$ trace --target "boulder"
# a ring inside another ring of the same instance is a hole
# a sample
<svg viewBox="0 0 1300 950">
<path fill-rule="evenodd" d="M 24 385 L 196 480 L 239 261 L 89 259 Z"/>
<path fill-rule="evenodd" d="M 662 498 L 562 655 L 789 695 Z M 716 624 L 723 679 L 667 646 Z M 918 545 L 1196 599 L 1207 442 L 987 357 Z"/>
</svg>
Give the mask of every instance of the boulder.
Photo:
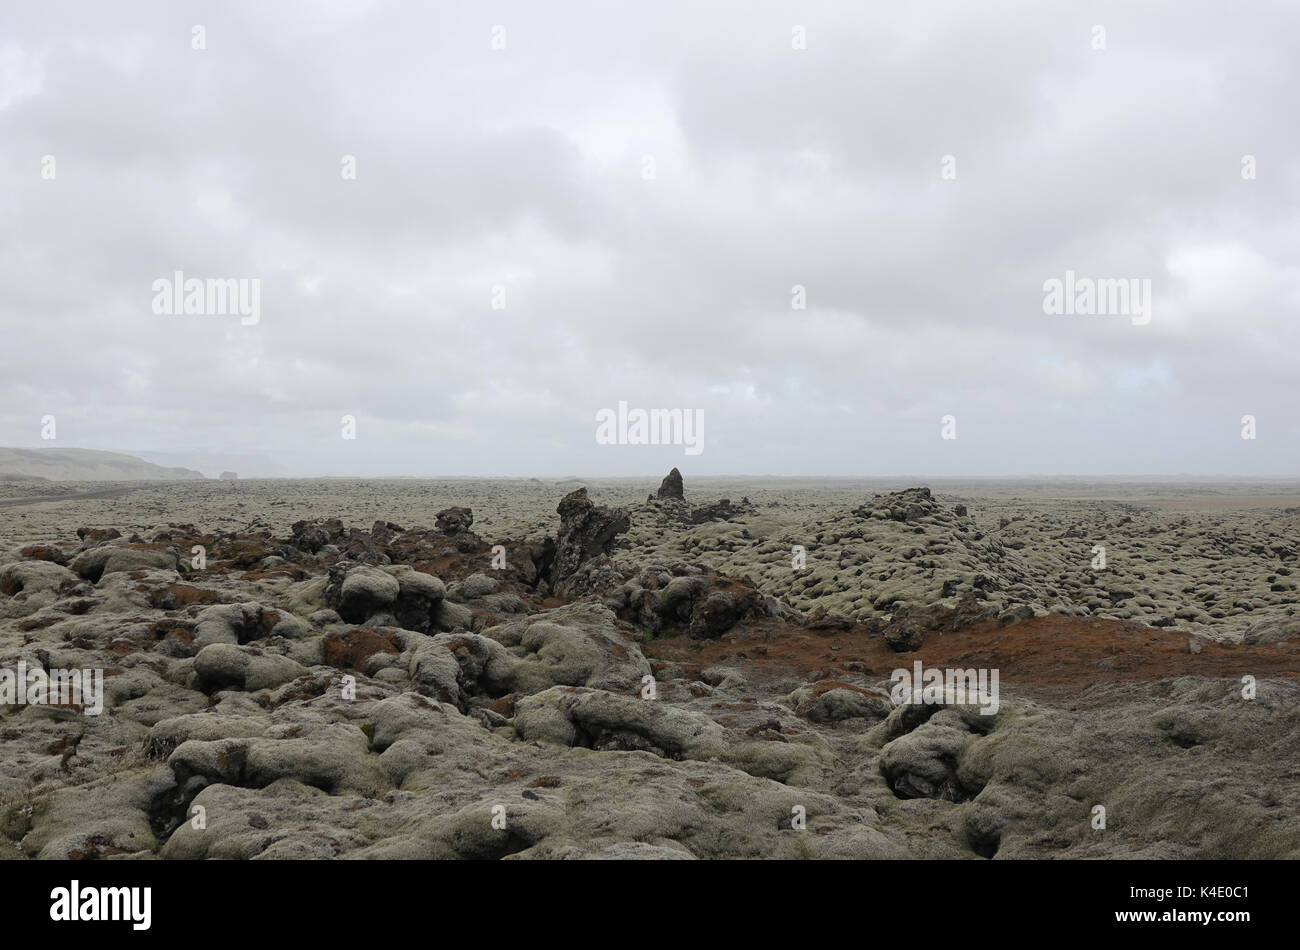
<svg viewBox="0 0 1300 950">
<path fill-rule="evenodd" d="M 288 543 L 300 551 L 315 554 L 328 545 L 337 545 L 343 538 L 346 532 L 340 519 L 330 519 L 325 521 L 315 520 L 302 520 L 293 524 L 291 528 L 292 536 Z"/>
<path fill-rule="evenodd" d="M 631 691 L 639 688 L 642 678 L 651 672 L 650 665 L 636 645 L 619 631 L 613 611 L 599 604 L 579 603 L 540 612 L 526 618 L 488 628 L 482 634 L 504 645 L 520 660 L 509 681 L 510 691 L 528 694 L 556 685 L 588 686 L 593 688 Z"/>
<path fill-rule="evenodd" d="M 852 511 L 856 517 L 870 517 L 907 523 L 915 522 L 921 518 L 939 513 L 939 505 L 934 501 L 929 487 L 917 487 L 875 496 L 868 502 Z"/>
<path fill-rule="evenodd" d="M 874 618 L 866 624 L 871 632 L 882 635 L 888 645 L 897 652 L 911 652 L 918 649 L 927 635 L 934 633 L 952 633 L 970 626 L 996 618 L 999 614 L 995 608 L 983 605 L 971 594 L 962 596 L 954 607 L 938 604 L 901 607 L 886 622 Z M 1011 611 L 1005 625 L 1025 619 L 1021 614 Z"/>
<path fill-rule="evenodd" d="M 664 478 L 655 495 L 657 500 L 684 500 L 684 489 L 682 477 L 678 469 L 674 467 Z"/>
<path fill-rule="evenodd" d="M 514 723 L 517 734 L 526 741 L 541 741 L 571 746 L 577 745 L 604 751 L 619 750 L 639 750 L 674 759 L 705 759 L 723 755 L 726 746 L 722 727 L 702 714 L 653 701 L 597 690 L 558 686 L 518 701 Z"/>
<path fill-rule="evenodd" d="M 31 594 L 39 591 L 53 594 L 66 587 L 70 588 L 79 581 L 77 576 L 69 569 L 51 561 L 35 560 L 14 562 L 0 567 L 0 595 L 12 597 L 24 592 Z"/>
<path fill-rule="evenodd" d="M 459 629 L 469 630 L 473 623 L 473 611 L 464 605 L 445 600 L 438 603 L 433 618 L 433 627 L 441 631 L 451 631 Z"/>
<path fill-rule="evenodd" d="M 386 569 L 386 573 L 396 579 L 398 584 L 398 595 L 388 608 L 402 628 L 422 632 L 427 632 L 437 626 L 446 592 L 445 584 L 437 577 L 413 569 L 406 565 L 398 565 Z"/>
<path fill-rule="evenodd" d="M 474 520 L 472 509 L 452 506 L 437 513 L 435 524 L 437 530 L 448 535 L 454 535 L 464 531 L 468 531 Z"/>
<path fill-rule="evenodd" d="M 340 561 L 330 569 L 329 581 L 324 592 L 326 605 L 336 610 L 345 622 L 352 623 L 362 623 L 381 610 L 387 610 L 395 605 L 401 592 L 401 586 L 398 579 L 375 566 Z"/>
<path fill-rule="evenodd" d="M 931 798 L 954 802 L 967 801 L 981 790 L 965 787 L 959 776 L 959 763 L 968 745 L 974 738 L 956 711 L 944 709 L 931 715 L 927 721 L 884 746 L 880 756 L 880 770 L 898 798 Z"/>
<path fill-rule="evenodd" d="M 603 567 L 600 561 L 591 561 L 566 585 L 566 592 L 575 589 L 588 589 L 600 593 L 605 604 L 615 610 L 618 616 L 652 635 L 668 632 L 685 632 L 695 639 L 714 639 L 746 618 L 776 616 L 782 604 L 761 594 L 746 580 L 738 581 L 716 574 L 675 566 L 684 573 L 672 577 L 668 570 L 646 569 L 631 577 L 594 570 Z"/>
<path fill-rule="evenodd" d="M 112 540 L 122 538 L 121 532 L 114 528 L 102 529 L 84 526 L 77 529 L 77 537 L 83 540 L 83 547 L 91 547 Z"/>
<path fill-rule="evenodd" d="M 471 705 L 483 706 L 508 694 L 529 695 L 560 685 L 636 691 L 652 669 L 636 645 L 619 633 L 613 613 L 600 605 L 587 603 L 557 608 L 486 629 L 480 634 L 465 632 L 442 633 L 432 637 L 412 637 L 412 651 L 407 669 L 412 682 L 428 695 L 466 711 Z"/>
<path fill-rule="evenodd" d="M 201 649 L 194 659 L 194 672 L 198 688 L 205 691 L 232 689 L 251 691 L 273 688 L 295 679 L 307 672 L 306 668 L 285 656 L 266 653 L 253 648 L 216 642 Z"/>
<path fill-rule="evenodd" d="M 797 714 L 815 723 L 837 722 L 852 719 L 881 720 L 888 716 L 894 707 L 889 695 L 886 691 L 835 681 L 826 680 L 800 687 L 786 699 L 787 704 L 795 708 Z"/>
<path fill-rule="evenodd" d="M 57 546 L 45 544 L 34 544 L 23 547 L 19 552 L 20 557 L 27 559 L 47 561 L 63 565 L 67 565 L 69 559 L 66 553 Z"/>
<path fill-rule="evenodd" d="M 480 572 L 471 575 L 464 580 L 461 587 L 463 595 L 466 599 L 478 599 L 496 593 L 499 587 L 499 581 Z"/>
<path fill-rule="evenodd" d="M 144 550 L 129 548 L 120 548 L 112 551 L 102 566 L 101 576 L 114 573 L 148 569 L 177 570 L 178 560 L 176 553 L 170 550 Z"/>
<path fill-rule="evenodd" d="M 374 797 L 389 786 L 375 755 L 369 754 L 367 737 L 358 726 L 349 724 L 333 723 L 308 730 L 302 738 L 249 737 L 205 741 L 192 739 L 181 744 L 168 759 L 168 764 L 180 782 L 197 775 L 207 783 L 249 788 L 264 788 L 281 779 L 288 779 L 332 793 L 347 791 Z"/>
<path fill-rule="evenodd" d="M 757 508 L 744 496 L 739 504 L 733 504 L 730 499 L 724 498 L 714 503 L 691 508 L 690 519 L 691 523 L 698 524 L 715 521 L 726 521 L 733 518 L 754 513 Z"/>
<path fill-rule="evenodd" d="M 200 650 L 211 644 L 223 644 L 238 645 L 275 636 L 296 639 L 313 635 L 315 629 L 307 622 L 289 613 L 266 607 L 256 601 L 210 606 L 198 614 L 193 637 L 194 647 Z"/>
<path fill-rule="evenodd" d="M 571 492 L 562 499 L 556 509 L 561 518 L 552 570 L 553 581 L 558 582 L 575 572 L 580 565 L 593 558 L 610 552 L 615 536 L 630 529 L 630 519 L 626 509 L 597 506 L 590 499 L 585 487 Z"/>
</svg>

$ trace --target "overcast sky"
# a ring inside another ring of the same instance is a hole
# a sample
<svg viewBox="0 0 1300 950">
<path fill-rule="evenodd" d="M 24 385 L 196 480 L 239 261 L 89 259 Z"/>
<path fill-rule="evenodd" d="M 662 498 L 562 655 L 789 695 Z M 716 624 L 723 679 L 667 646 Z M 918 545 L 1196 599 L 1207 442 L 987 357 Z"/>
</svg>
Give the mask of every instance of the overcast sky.
<svg viewBox="0 0 1300 950">
<path fill-rule="evenodd" d="M 649 475 L 676 465 L 691 474 L 1300 474 L 1300 5 L 1275 3 L 744 3 L 6 2 L 0 21 L 0 444 L 266 457 L 284 474 Z M 703 411 L 703 453 L 687 456 L 682 445 L 598 445 L 595 414 L 618 404 Z M 260 280 L 260 317 L 154 313 L 154 280 L 185 277 Z M 1150 280 L 1151 316 L 1044 313 L 1044 283 L 1076 277 Z M 42 416 L 55 415 L 57 440 L 41 440 Z M 356 417 L 356 439 L 342 438 L 342 416 Z M 1241 438 L 1245 414 L 1255 416 L 1256 439 Z"/>
</svg>

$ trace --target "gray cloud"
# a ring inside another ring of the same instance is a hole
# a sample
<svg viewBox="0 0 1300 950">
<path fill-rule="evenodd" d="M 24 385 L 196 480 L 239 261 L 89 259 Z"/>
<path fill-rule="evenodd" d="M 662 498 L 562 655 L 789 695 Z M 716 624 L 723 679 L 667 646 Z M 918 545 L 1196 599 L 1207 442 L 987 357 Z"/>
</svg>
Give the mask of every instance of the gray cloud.
<svg viewBox="0 0 1300 950">
<path fill-rule="evenodd" d="M 136 4 L 121 9 L 85 2 L 9 6 L 0 16 L 0 428 L 0 444 L 38 446 L 41 415 L 56 414 L 61 445 L 263 455 L 297 474 L 647 474 L 678 464 L 698 473 L 883 474 L 1296 474 L 1300 457 L 1295 368 L 1300 130 L 1295 124 L 1300 18 L 1287 4 L 1181 4 L 1176 18 L 1159 4 L 928 4 L 902 9 L 807 3 L 620 5 L 333 3 Z M 150 309 L 152 281 L 181 269 L 189 276 L 261 279 L 262 321 L 245 328 L 236 316 L 158 316 Z M 704 409 L 705 454 L 686 459 L 680 446 L 598 446 L 594 413 L 618 404 Z M 1043 282 L 1065 275 L 1152 280 L 1153 320 L 1043 314 Z M 358 440 L 340 439 L 341 415 L 358 417 Z M 1240 417 L 1257 416 L 1258 439 L 1240 439 Z M 958 439 L 939 439 L 944 414 L 957 417 Z M 1258 180 L 1241 179 L 1244 154 L 1256 156 Z M 807 310 L 791 310 L 793 286 L 807 288 Z M 206 27 L 207 49 L 191 49 L 192 25 Z M 339 175 L 343 155 L 356 156 L 356 181 Z M 506 27 L 506 50 L 490 49 L 493 25 Z M 944 155 L 956 157 L 957 180 L 939 177 Z M 57 179 L 41 180 L 42 156 L 55 156 Z M 806 28 L 807 50 L 791 49 L 793 26 Z M 1106 27 L 1106 50 L 1091 48 L 1095 24 Z M 493 286 L 505 287 L 506 309 L 492 309 Z M 642 179 L 643 157 L 654 156 L 655 180 Z"/>
</svg>

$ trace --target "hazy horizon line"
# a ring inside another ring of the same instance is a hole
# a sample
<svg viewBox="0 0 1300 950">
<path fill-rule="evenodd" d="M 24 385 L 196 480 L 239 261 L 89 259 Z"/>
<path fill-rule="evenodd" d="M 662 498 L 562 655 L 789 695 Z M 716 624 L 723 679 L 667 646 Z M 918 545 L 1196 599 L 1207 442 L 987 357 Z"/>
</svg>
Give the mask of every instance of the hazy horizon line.
<svg viewBox="0 0 1300 950">
<path fill-rule="evenodd" d="M 1098 474 L 992 474 L 958 475 L 889 474 L 885 475 L 716 473 L 691 475 L 689 480 L 740 479 L 768 479 L 779 480 L 818 479 L 828 480 L 933 481 L 1026 480 L 1037 479 L 1134 481 L 1147 480 L 1236 482 L 1300 481 L 1300 474 L 1255 475 L 1245 476 L 1222 474 L 1203 475 L 1184 473 Z M 611 480 L 633 481 L 662 479 L 666 473 L 635 475 L 564 474 L 366 474 L 346 473 L 251 476 L 228 479 L 204 475 L 202 480 L 219 481 L 245 481 L 329 479 L 384 480 L 489 479 L 512 480 L 545 479 L 554 481 Z M 143 481 L 174 481 L 186 479 L 139 479 Z"/>
</svg>

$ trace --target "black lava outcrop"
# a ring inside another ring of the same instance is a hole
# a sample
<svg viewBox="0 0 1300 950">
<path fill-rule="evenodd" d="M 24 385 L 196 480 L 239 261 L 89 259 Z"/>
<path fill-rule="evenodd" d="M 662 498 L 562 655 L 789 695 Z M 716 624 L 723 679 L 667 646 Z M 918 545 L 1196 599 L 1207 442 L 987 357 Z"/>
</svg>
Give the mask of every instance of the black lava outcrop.
<svg viewBox="0 0 1300 950">
<path fill-rule="evenodd" d="M 684 489 L 682 476 L 675 466 L 665 477 L 656 493 L 656 498 L 660 500 L 684 500 Z"/>
<path fill-rule="evenodd" d="M 730 499 L 724 498 L 714 503 L 695 507 L 691 509 L 690 520 L 692 524 L 698 524 L 715 521 L 726 521 L 736 517 L 754 513 L 756 509 L 747 497 L 743 497 L 739 504 L 733 504 Z"/>
<path fill-rule="evenodd" d="M 898 610 L 887 620 L 873 619 L 866 624 L 868 631 L 882 636 L 891 649 L 897 652 L 912 652 L 919 649 L 929 634 L 952 634 L 971 626 L 997 618 L 997 610 L 981 603 L 974 597 L 968 594 L 959 599 L 954 608 L 939 604 L 907 606 Z"/>
<path fill-rule="evenodd" d="M 453 535 L 461 532 L 468 531 L 474 520 L 472 510 L 464 507 L 451 507 L 437 513 L 435 525 L 436 529 L 444 534 Z"/>
<path fill-rule="evenodd" d="M 617 535 L 626 532 L 631 525 L 627 509 L 594 505 L 584 487 L 571 492 L 562 499 L 556 509 L 561 519 L 551 571 L 553 583 L 558 583 L 576 571 L 584 562 L 609 552 Z"/>
<path fill-rule="evenodd" d="M 867 503 L 853 510 L 854 515 L 903 522 L 913 522 L 929 515 L 935 515 L 941 507 L 935 502 L 928 487 L 917 487 L 880 495 L 876 495 Z"/>
</svg>

